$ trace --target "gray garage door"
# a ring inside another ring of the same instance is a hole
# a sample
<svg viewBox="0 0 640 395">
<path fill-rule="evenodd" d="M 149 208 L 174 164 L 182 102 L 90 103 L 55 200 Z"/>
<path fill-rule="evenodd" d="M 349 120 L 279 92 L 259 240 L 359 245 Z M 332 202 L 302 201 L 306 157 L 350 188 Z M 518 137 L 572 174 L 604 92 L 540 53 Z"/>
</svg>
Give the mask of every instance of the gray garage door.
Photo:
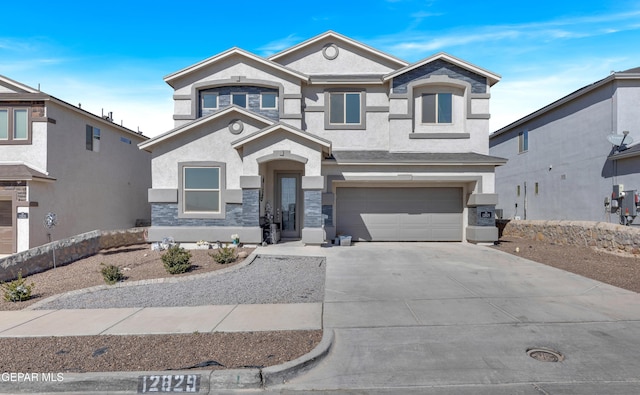
<svg viewBox="0 0 640 395">
<path fill-rule="evenodd" d="M 462 241 L 462 188 L 438 188 L 434 187 L 412 188 L 375 188 L 371 187 L 337 188 L 336 217 L 338 234 L 351 235 L 353 240 L 380 241 Z"/>
</svg>

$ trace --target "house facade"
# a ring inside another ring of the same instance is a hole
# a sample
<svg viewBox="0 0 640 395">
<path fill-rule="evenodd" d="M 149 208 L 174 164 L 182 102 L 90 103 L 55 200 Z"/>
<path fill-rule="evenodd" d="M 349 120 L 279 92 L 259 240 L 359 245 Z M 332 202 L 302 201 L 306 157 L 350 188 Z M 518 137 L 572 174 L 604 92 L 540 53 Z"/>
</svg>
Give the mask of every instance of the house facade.
<svg viewBox="0 0 640 395">
<path fill-rule="evenodd" d="M 139 150 L 136 145 L 148 139 L 145 136 L 118 125 L 103 117 L 97 116 L 40 91 L 0 75 L 0 255 L 23 251 L 56 240 L 98 229 L 117 229 L 133 227 L 138 219 L 150 219 L 150 210 L 146 197 L 150 182 L 150 154 Z M 52 228 L 44 226 L 45 215 L 55 213 L 58 223 Z"/>
<path fill-rule="evenodd" d="M 619 72 L 614 72 L 605 78 L 582 88 L 495 132 L 490 137 L 490 154 L 508 158 L 508 163 L 496 170 L 496 190 L 500 196 L 498 208 L 502 210 L 504 218 L 517 218 L 535 220 L 584 220 L 617 223 L 621 221 L 618 212 L 619 201 L 612 201 L 613 185 L 623 185 L 623 190 L 640 190 L 640 146 L 631 143 L 632 139 L 637 143 L 640 139 L 640 68 Z M 629 134 L 622 143 L 625 130 Z"/>
<path fill-rule="evenodd" d="M 352 240 L 381 241 L 455 241 L 488 242 L 497 239 L 493 210 L 498 198 L 494 190 L 494 169 L 506 160 L 488 155 L 490 87 L 499 81 L 500 76 L 443 53 L 411 64 L 339 34 L 329 31 L 265 59 L 236 47 L 164 77 L 173 90 L 175 128 L 138 145 L 152 154 L 152 186 L 148 195 L 152 210 L 150 241 L 172 236 L 176 241 L 229 241 L 233 233 L 245 242 L 263 242 L 266 225 L 283 239 L 300 239 L 307 244 L 320 244 L 339 235 L 352 236 Z"/>
</svg>

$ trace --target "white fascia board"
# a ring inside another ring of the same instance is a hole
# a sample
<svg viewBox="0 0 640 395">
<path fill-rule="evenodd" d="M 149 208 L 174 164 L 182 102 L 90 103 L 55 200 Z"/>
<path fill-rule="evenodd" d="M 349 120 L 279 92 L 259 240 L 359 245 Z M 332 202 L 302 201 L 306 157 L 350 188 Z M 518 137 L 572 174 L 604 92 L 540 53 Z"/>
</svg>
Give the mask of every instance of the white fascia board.
<svg viewBox="0 0 640 395">
<path fill-rule="evenodd" d="M 147 149 L 161 142 L 204 124 L 228 114 L 234 112 L 241 114 L 254 119 L 267 125 L 270 125 L 274 123 L 271 119 L 267 118 L 245 109 L 236 105 L 232 105 L 209 115 L 197 119 L 186 124 L 150 139 L 142 143 L 138 144 L 139 149 Z"/>
<path fill-rule="evenodd" d="M 304 74 L 253 54 L 249 52 L 236 47 L 235 47 L 216 55 L 164 77 L 164 81 L 170 85 L 172 81 L 227 58 L 235 55 L 239 55 L 248 58 L 271 68 L 284 72 L 304 81 L 308 81 L 308 76 Z"/>
<path fill-rule="evenodd" d="M 278 123 L 237 140 L 231 143 L 233 148 L 238 149 L 247 143 L 256 140 L 273 132 L 281 129 L 315 143 L 331 150 L 331 143 L 330 141 L 311 134 L 290 126 L 282 123 Z"/>
<path fill-rule="evenodd" d="M 409 64 L 405 61 L 371 47 L 330 30 L 326 32 L 287 49 L 271 56 L 267 59 L 274 61 L 291 53 L 322 40 L 326 38 L 333 38 L 347 43 L 365 51 L 388 60 L 396 63 L 402 67 L 403 67 Z"/>
<path fill-rule="evenodd" d="M 18 82 L 2 75 L 0 75 L 0 82 L 2 82 L 5 84 L 24 91 L 28 93 L 39 93 L 41 92 L 37 90 L 24 84 Z"/>
</svg>

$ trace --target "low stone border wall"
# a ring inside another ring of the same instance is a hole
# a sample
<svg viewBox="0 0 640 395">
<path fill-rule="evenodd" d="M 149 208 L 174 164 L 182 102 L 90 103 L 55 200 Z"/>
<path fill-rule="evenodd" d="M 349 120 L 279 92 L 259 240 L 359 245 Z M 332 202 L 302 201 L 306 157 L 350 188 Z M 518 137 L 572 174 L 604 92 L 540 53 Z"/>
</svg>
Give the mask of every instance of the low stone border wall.
<svg viewBox="0 0 640 395">
<path fill-rule="evenodd" d="M 137 244 L 145 243 L 146 228 L 133 228 L 125 230 L 103 231 L 96 230 L 50 243 L 0 259 L 0 281 L 8 281 L 17 278 L 19 270 L 25 276 L 47 270 L 54 267 L 54 251 L 56 266 L 62 266 L 86 257 L 94 255 L 101 250 Z"/>
<path fill-rule="evenodd" d="M 565 221 L 519 220 L 502 220 L 497 226 L 502 229 L 501 236 L 510 236 L 534 239 L 541 241 L 547 241 L 562 245 L 578 245 L 599 248 L 614 252 L 620 252 L 640 257 L 640 228 L 601 222 L 579 221 Z"/>
</svg>

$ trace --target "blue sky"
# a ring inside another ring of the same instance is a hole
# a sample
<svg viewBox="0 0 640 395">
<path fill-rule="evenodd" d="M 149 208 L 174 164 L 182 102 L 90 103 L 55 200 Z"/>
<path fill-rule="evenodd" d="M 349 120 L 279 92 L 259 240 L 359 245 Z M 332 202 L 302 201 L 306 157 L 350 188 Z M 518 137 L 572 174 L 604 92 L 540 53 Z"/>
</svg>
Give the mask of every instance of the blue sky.
<svg viewBox="0 0 640 395">
<path fill-rule="evenodd" d="M 151 137 L 173 128 L 172 90 L 162 79 L 166 75 L 235 46 L 265 57 L 330 29 L 413 63 L 438 52 L 445 52 L 502 76 L 502 80 L 492 89 L 491 132 L 615 71 L 621 71 L 640 66 L 640 1 L 603 1 L 583 0 L 579 2 L 549 1 L 524 2 L 502 1 L 389 0 L 301 2 L 273 1 L 163 1 L 55 2 L 35 0 L 28 2 L 9 2 L 2 6 L 4 17 L 0 26 L 0 74 L 43 91 L 94 113 L 113 112 L 115 121 Z"/>
</svg>

